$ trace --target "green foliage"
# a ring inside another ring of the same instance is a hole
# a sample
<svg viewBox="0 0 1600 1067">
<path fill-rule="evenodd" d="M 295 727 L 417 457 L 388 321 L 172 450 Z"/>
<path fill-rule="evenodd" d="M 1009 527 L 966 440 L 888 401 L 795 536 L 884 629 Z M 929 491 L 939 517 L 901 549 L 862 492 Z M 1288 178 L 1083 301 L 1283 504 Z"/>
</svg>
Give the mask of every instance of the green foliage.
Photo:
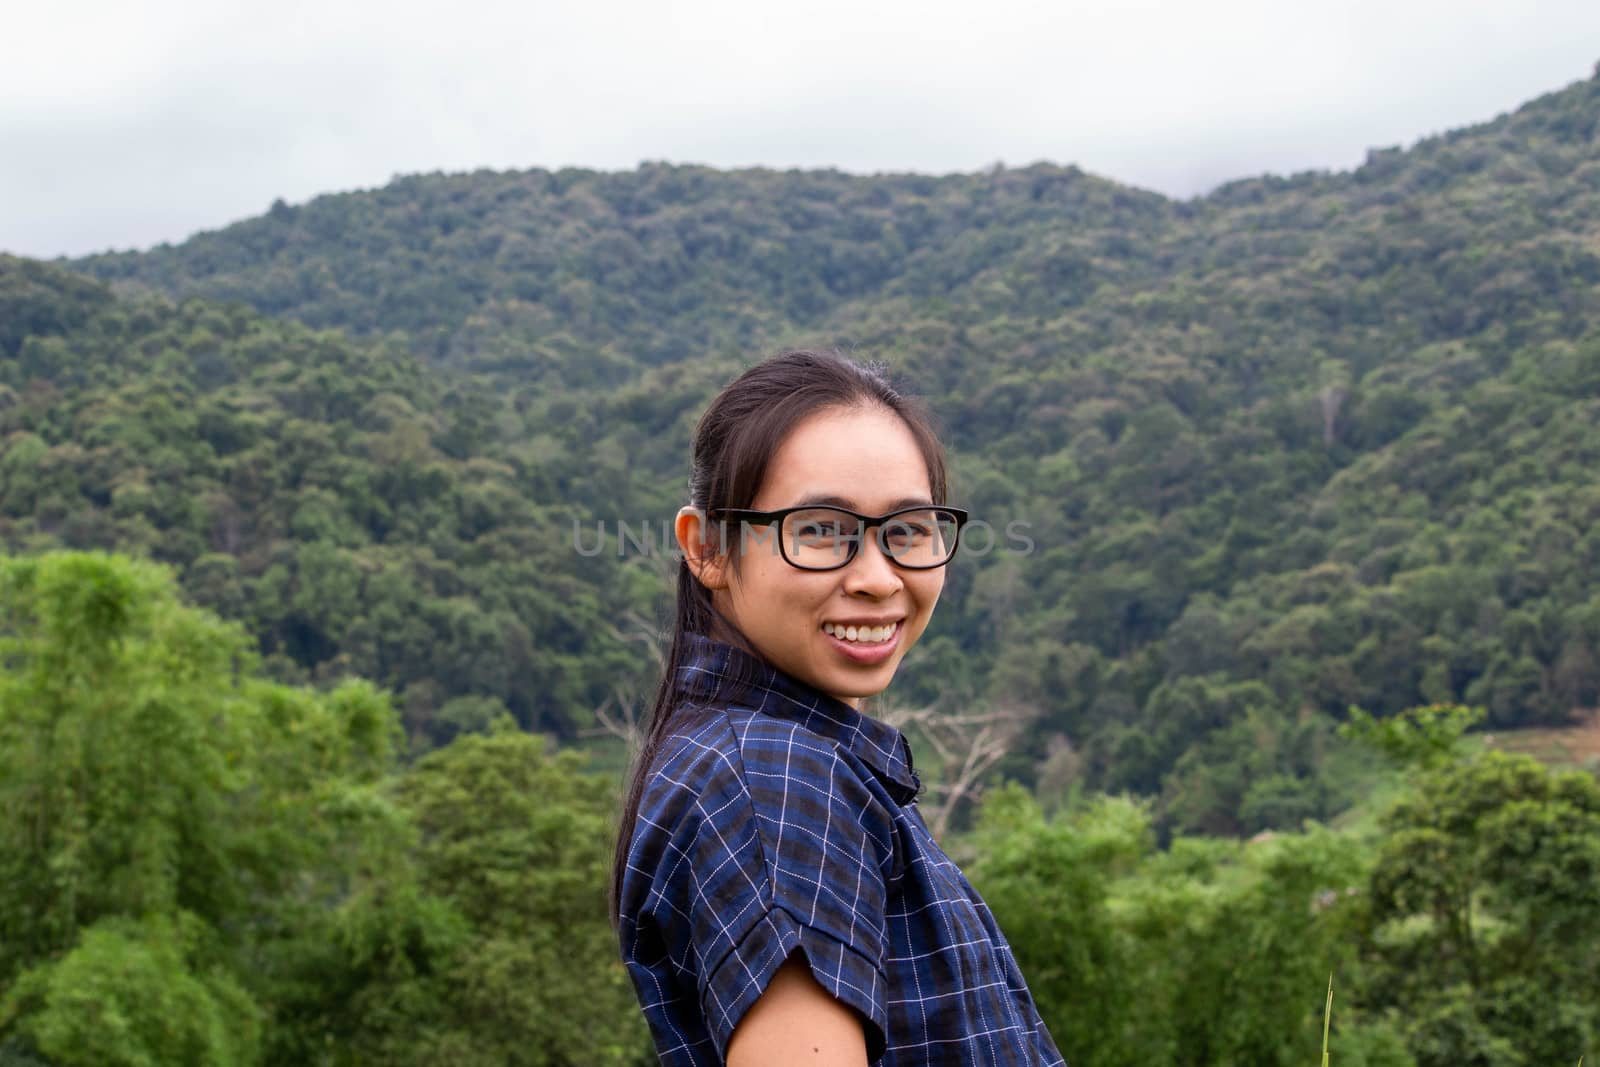
<svg viewBox="0 0 1600 1067">
<path fill-rule="evenodd" d="M 1310 827 L 1300 834 L 1265 834 L 1248 843 L 1180 836 L 1156 851 L 1148 804 L 1105 797 L 1051 820 L 1016 786 L 990 796 L 972 846 L 979 852 L 971 873 L 1009 940 L 1044 1016 L 1070 1063 L 1302 1064 L 1312 1055 L 1327 1021 L 1330 1062 L 1405 1067 L 1568 1062 L 1592 1047 L 1600 1028 L 1595 991 L 1599 986 L 1600 784 L 1588 773 L 1550 771 L 1528 758 L 1489 752 L 1443 759 L 1409 733 L 1401 750 L 1429 758 L 1404 770 L 1411 780 L 1375 834 Z M 1472 715 L 1464 709 L 1425 708 L 1407 717 L 1411 727 L 1452 738 Z M 1331 1018 L 1320 995 L 1331 971 L 1342 994 Z"/>
<path fill-rule="evenodd" d="M 176 605 L 168 576 L 150 564 L 66 555 L 0 563 L 0 788 L 8 819 L 0 830 L 0 978 L 14 973 L 28 961 L 68 950 L 82 929 L 107 915 L 193 912 L 213 918 L 227 910 L 244 881 L 233 872 L 224 809 L 226 795 L 241 788 L 236 762 L 246 739 L 238 729 L 245 702 L 233 686 L 232 671 L 246 644 L 242 631 Z"/>
<path fill-rule="evenodd" d="M 1014 786 L 986 800 L 978 839 L 982 857 L 971 874 L 1013 946 L 1056 1043 L 1071 1062 L 1084 1062 L 1094 1051 L 1097 1063 L 1162 1063 L 1173 1054 L 1169 1036 L 1149 1026 L 1148 1014 L 1134 1008 L 1149 992 L 1130 965 L 1134 948 L 1112 920 L 1108 900 L 1111 883 L 1145 856 L 1152 845 L 1147 811 L 1132 802 L 1105 800 L 1073 822 L 1048 823 L 1026 793 Z"/>
<path fill-rule="evenodd" d="M 650 1049 L 633 990 L 622 967 L 603 899 L 616 794 L 609 780 L 584 773 L 577 753 L 547 754 L 542 740 L 503 726 L 488 734 L 465 736 L 422 759 L 388 787 L 409 831 L 407 846 L 371 872 L 322 928 L 325 936 L 305 942 L 281 1001 L 279 1031 L 273 1035 L 272 1062 L 340 1065 L 379 1062 L 389 1064 L 626 1065 L 646 1062 Z"/>
<path fill-rule="evenodd" d="M 113 303 L 82 278 L 24 261 L 0 260 L 0 286 L 63 293 L 89 286 L 97 296 L 79 298 L 74 328 L 27 336 L 15 359 L 0 364 L 0 547 L 28 551 L 53 547 L 117 549 L 170 563 L 195 601 L 247 626 L 269 670 L 282 682 L 328 681 L 351 673 L 372 679 L 398 695 L 409 732 L 421 747 L 447 740 L 460 726 L 435 718 L 453 698 L 499 701 L 523 724 L 571 736 L 615 681 L 633 668 L 605 624 L 633 605 L 631 591 L 572 552 L 572 523 L 554 509 L 554 489 L 529 493 L 545 476 L 482 454 L 451 455 L 445 439 L 484 394 L 473 385 L 450 393 L 430 380 L 412 355 L 391 345 L 360 345 L 232 308 L 163 302 Z"/>
<path fill-rule="evenodd" d="M 611 779 L 585 773 L 577 753 L 547 754 L 542 740 L 514 730 L 503 715 L 493 733 L 468 735 L 396 776 L 398 722 L 388 699 L 368 683 L 351 680 L 322 693 L 262 681 L 244 628 L 179 602 L 172 573 L 150 562 L 91 554 L 60 553 L 0 561 L 0 1001 L 0 1056 L 38 1055 L 61 1067 L 160 1064 L 637 1063 L 646 1043 L 605 912 L 603 892 L 615 798 Z"/>
<path fill-rule="evenodd" d="M 0 561 L 0 811 L 0 989 L 13 982 L 0 1031 L 12 1027 L 58 1063 L 256 1063 L 264 962 L 276 940 L 297 934 L 298 918 L 316 910 L 390 818 L 363 796 L 391 767 L 395 724 L 388 702 L 369 685 L 354 681 L 320 697 L 257 681 L 249 639 L 242 628 L 178 603 L 171 573 L 151 563 L 80 553 Z M 178 1012 L 189 1031 L 169 1026 L 167 1012 Z"/>
<path fill-rule="evenodd" d="M 1436 769 L 1450 763 L 1459 756 L 1462 738 L 1466 731 L 1486 717 L 1483 709 L 1443 704 L 1436 704 L 1409 709 L 1389 719 L 1379 720 L 1360 709 L 1351 707 L 1348 720 L 1339 728 L 1340 736 L 1376 751 L 1398 766 L 1425 769 Z"/>
<path fill-rule="evenodd" d="M 163 919 L 136 921 L 106 918 L 83 932 L 78 944 L 62 958 L 40 965 L 21 976 L 0 1004 L 0 1027 L 11 1017 L 23 1017 L 21 1032 L 51 1063 L 104 1067 L 163 1067 L 180 1064 L 231 1066 L 258 1063 L 259 1009 L 246 992 L 223 970 L 196 974 L 180 933 Z"/>
<path fill-rule="evenodd" d="M 627 547 L 617 520 L 657 527 L 679 505 L 693 420 L 716 388 L 764 349 L 834 341 L 905 370 L 944 419 L 957 497 L 993 526 L 998 544 L 951 567 L 937 619 L 896 683 L 897 699 L 1021 709 L 1026 728 L 1000 768 L 1067 810 L 1050 819 L 1013 793 L 990 801 L 975 869 L 1064 1043 L 1079 1062 L 1299 1063 L 1314 1054 L 1326 973 L 1348 992 L 1330 1040 L 1335 1064 L 1571 1062 L 1595 1036 L 1594 783 L 1498 756 L 1462 761 L 1464 729 L 1565 725 L 1600 702 L 1600 433 L 1600 79 L 1588 79 L 1480 126 L 1374 154 L 1354 172 L 1245 180 L 1183 205 L 1050 165 L 939 178 L 677 168 L 403 177 L 382 190 L 323 198 L 172 247 L 58 267 L 0 256 L 0 547 L 16 555 L 0 571 L 0 1061 L 102 1062 L 101 1035 L 72 1025 L 78 989 L 126 1017 L 125 1057 L 171 1038 L 218 1062 L 546 1062 L 540 1056 L 626 1062 L 639 1038 L 594 911 L 602 789 L 569 764 L 492 728 L 500 716 L 572 741 L 601 703 L 648 690 L 650 621 L 665 616 L 670 567 Z M 1401 799 L 1371 838 L 1319 828 L 1371 784 L 1359 750 L 1375 746 L 1402 765 Z M 48 552 L 105 548 L 168 564 L 197 611 L 149 564 Z M 181 1002 L 195 1028 L 148 1038 L 144 1018 Z M 396 780 L 394 700 L 411 753 L 443 748 Z M 148 977 L 130 985 L 105 968 L 118 951 Z M 569 976 L 547 929 L 571 929 Z M 1073 806 L 1104 789 L 1146 798 Z M 578 1044 L 586 1026 L 614 1037 L 598 1051 Z"/>
<path fill-rule="evenodd" d="M 358 673 L 394 692 L 416 749 L 442 744 L 459 730 L 441 710 L 458 698 L 500 701 L 520 724 L 573 740 L 615 691 L 647 692 L 652 659 L 618 629 L 620 619 L 664 617 L 669 561 L 628 548 L 618 522 L 658 529 L 679 505 L 694 415 L 745 362 L 779 345 L 833 343 L 892 362 L 928 395 L 955 454 L 955 496 L 993 526 L 999 547 L 956 563 L 926 645 L 943 651 L 906 664 L 898 686 L 909 703 L 950 694 L 1027 711 L 1029 745 L 1004 770 L 1033 783 L 1066 738 L 1081 786 L 1157 795 L 1160 831 L 1247 832 L 1330 816 L 1351 790 L 1327 772 L 1326 731 L 1354 704 L 1381 720 L 1419 704 L 1481 706 L 1494 729 L 1564 725 L 1600 700 L 1599 495 L 1592 488 L 1600 375 L 1600 159 L 1587 135 L 1600 111 L 1600 81 L 1591 78 L 1486 124 L 1373 155 L 1355 172 L 1237 181 L 1184 205 L 1047 164 L 940 178 L 646 166 L 622 175 L 577 170 L 409 176 L 378 190 L 320 198 L 169 247 L 78 262 L 121 294 L 44 264 L 0 261 L 0 304 L 17 327 L 0 365 L 0 543 L 17 552 L 60 546 L 115 548 L 173 562 L 192 597 L 249 627 L 276 678 L 299 683 Z"/>
<path fill-rule="evenodd" d="M 466 736 L 426 758 L 397 783 L 399 805 L 419 832 L 418 873 L 423 890 L 446 902 L 469 923 L 474 933 L 441 970 L 433 1004 L 450 1033 L 439 1038 L 440 1057 L 456 1062 L 550 1065 L 570 1063 L 621 1064 L 637 1062 L 648 1047 L 632 986 L 623 970 L 601 892 L 609 873 L 615 793 L 610 781 L 581 773 L 582 759 L 571 751 L 547 756 L 542 739 L 502 727 L 491 734 Z M 530 1020 L 538 1020 L 538 1041 L 530 1041 Z"/>
<path fill-rule="evenodd" d="M 179 602 L 172 574 L 146 561 L 71 553 L 0 561 L 0 922 L 0 1062 L 24 1065 L 495 1063 L 648 1063 L 646 1038 L 603 906 L 614 782 L 586 772 L 582 756 L 515 729 L 506 716 L 396 771 L 396 719 L 385 698 L 361 682 L 320 694 L 260 681 L 244 630 Z M 1319 985 L 1332 970 L 1346 992 L 1328 1038 L 1332 1062 L 1393 1067 L 1561 1062 L 1596 1038 L 1600 899 L 1600 786 L 1590 774 L 1551 771 L 1525 757 L 1452 749 L 1471 712 L 1436 707 L 1357 727 L 1420 759 L 1375 837 L 1317 826 L 1240 841 L 1177 836 L 1159 850 L 1151 800 L 1083 799 L 1051 818 L 1018 786 L 991 792 L 972 840 L 971 873 L 1010 942 L 1048 1025 L 1073 1062 L 1296 1063 L 1314 1053 L 1325 1017 Z"/>
<path fill-rule="evenodd" d="M 1155 851 L 1149 810 L 1131 801 L 1104 799 L 1067 819 L 1047 820 L 1020 789 L 986 803 L 973 878 L 1005 931 L 1048 1026 L 1070 1063 L 1302 1063 L 1315 1046 L 1324 1020 L 1316 976 L 1354 963 L 1354 945 L 1349 939 L 1354 894 L 1364 875 L 1365 853 L 1357 843 L 1321 829 L 1245 845 L 1193 838 L 1176 839 L 1165 853 Z"/>
<path fill-rule="evenodd" d="M 1529 758 L 1487 751 L 1471 759 L 1435 768 L 1388 816 L 1371 881 L 1371 926 L 1377 958 L 1384 962 L 1365 994 L 1378 1001 L 1404 1000 L 1420 1006 L 1408 1037 L 1419 1064 L 1556 1062 L 1589 1045 L 1600 1031 L 1593 990 L 1600 987 L 1600 967 L 1592 948 L 1600 934 L 1600 786 L 1590 774 L 1550 772 Z"/>
<path fill-rule="evenodd" d="M 85 278 L 55 269 L 38 262 L 0 254 L 0 359 L 16 356 L 25 340 L 31 337 L 48 337 L 67 332 L 81 325 L 112 299 L 109 288 Z"/>
</svg>

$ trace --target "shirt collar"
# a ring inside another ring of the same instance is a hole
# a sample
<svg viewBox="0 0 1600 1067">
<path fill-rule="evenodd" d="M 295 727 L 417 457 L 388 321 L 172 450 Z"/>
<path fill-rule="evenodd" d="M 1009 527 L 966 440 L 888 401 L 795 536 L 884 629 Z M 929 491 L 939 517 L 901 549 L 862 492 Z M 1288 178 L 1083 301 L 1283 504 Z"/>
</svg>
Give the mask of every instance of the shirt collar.
<svg viewBox="0 0 1600 1067">
<path fill-rule="evenodd" d="M 675 680 L 675 695 L 698 704 L 730 703 L 793 721 L 849 750 L 876 772 L 898 804 L 909 803 L 921 789 L 920 780 L 913 768 L 909 746 L 900 731 L 781 671 L 761 659 L 735 647 L 697 633 L 685 633 L 686 655 Z"/>
</svg>

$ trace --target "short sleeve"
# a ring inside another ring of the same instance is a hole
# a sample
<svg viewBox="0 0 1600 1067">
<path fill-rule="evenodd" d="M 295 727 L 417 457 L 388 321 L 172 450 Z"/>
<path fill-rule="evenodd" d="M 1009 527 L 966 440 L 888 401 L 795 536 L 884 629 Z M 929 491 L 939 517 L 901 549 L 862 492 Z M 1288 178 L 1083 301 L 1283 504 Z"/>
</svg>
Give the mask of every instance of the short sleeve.
<svg viewBox="0 0 1600 1067">
<path fill-rule="evenodd" d="M 792 723 L 758 716 L 748 722 L 724 722 L 733 735 L 707 752 L 695 778 L 694 798 L 674 827 L 671 869 L 659 871 L 659 898 L 671 908 L 656 915 L 685 966 L 693 970 L 706 1026 L 721 1056 L 736 1026 L 792 952 L 803 950 L 813 976 L 834 997 L 853 1008 L 864 1019 L 870 1061 L 883 1055 L 887 1025 L 885 959 L 887 949 L 886 872 L 892 868 L 893 820 L 883 801 L 828 741 Z"/>
</svg>

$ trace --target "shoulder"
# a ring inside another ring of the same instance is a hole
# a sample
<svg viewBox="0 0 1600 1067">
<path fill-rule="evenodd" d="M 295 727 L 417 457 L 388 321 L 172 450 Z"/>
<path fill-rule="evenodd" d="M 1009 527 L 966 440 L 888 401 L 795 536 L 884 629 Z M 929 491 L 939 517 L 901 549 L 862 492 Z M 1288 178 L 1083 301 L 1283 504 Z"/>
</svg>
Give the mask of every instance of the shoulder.
<svg viewBox="0 0 1600 1067">
<path fill-rule="evenodd" d="M 893 817 L 839 745 L 794 721 L 748 708 L 725 706 L 680 708 L 672 731 L 651 760 L 622 887 L 621 928 L 625 957 L 631 961 L 665 960 L 673 974 L 688 983 L 720 1055 L 736 1025 L 786 959 L 801 949 L 820 985 L 873 1022 L 880 1050 L 885 1022 L 883 964 L 887 950 L 887 871 L 892 868 Z"/>
<path fill-rule="evenodd" d="M 780 851 L 792 839 L 848 838 L 854 847 L 887 863 L 892 859 L 894 806 L 874 777 L 831 740 L 796 722 L 751 709 L 727 705 L 684 709 L 678 713 L 682 723 L 664 740 L 651 766 L 640 802 L 641 829 L 670 837 L 713 835 L 762 854 Z"/>
<path fill-rule="evenodd" d="M 645 785 L 645 806 L 691 804 L 702 809 L 739 795 L 760 810 L 773 803 L 841 803 L 867 807 L 876 803 L 865 777 L 835 742 L 793 721 L 739 706 L 690 707 L 678 712 L 682 722 L 663 742 L 651 766 Z"/>
</svg>

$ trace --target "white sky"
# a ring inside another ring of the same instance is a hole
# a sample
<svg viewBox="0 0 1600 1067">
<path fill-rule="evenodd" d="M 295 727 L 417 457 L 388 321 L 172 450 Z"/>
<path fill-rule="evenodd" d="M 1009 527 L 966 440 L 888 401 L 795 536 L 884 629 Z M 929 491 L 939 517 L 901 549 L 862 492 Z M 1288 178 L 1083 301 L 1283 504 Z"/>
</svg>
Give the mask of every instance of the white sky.
<svg viewBox="0 0 1600 1067">
<path fill-rule="evenodd" d="M 939 173 L 1049 160 L 1182 197 L 1234 177 L 1358 165 L 1366 151 L 1485 120 L 1591 74 L 1600 55 L 1600 2 L 1589 0 L 1055 0 L 807 0 L 620 0 L 434 4 L 364 0 L 8 0 L 0 34 L 0 250 L 43 257 L 151 245 L 262 213 L 277 196 L 298 203 L 321 193 L 381 185 L 398 173 L 565 166 L 630 169 L 643 160 Z"/>
</svg>

